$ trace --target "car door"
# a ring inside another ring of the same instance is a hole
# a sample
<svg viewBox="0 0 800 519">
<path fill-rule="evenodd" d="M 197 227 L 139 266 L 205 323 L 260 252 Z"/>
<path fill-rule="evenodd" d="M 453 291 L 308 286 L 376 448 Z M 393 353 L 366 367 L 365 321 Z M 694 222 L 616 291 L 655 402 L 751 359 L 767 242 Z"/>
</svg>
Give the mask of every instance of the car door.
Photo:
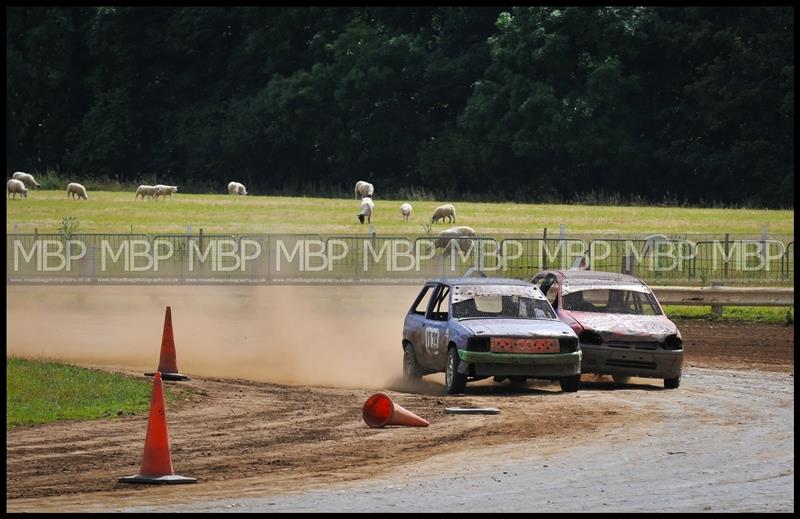
<svg viewBox="0 0 800 519">
<path fill-rule="evenodd" d="M 426 284 L 419 293 L 407 315 L 404 327 L 404 338 L 411 342 L 418 363 L 428 368 L 433 367 L 426 361 L 425 334 L 428 310 L 433 296 L 436 291 L 437 284 Z"/>
<path fill-rule="evenodd" d="M 430 366 L 443 371 L 446 363 L 447 347 L 449 340 L 450 294 L 450 286 L 439 283 L 432 297 L 425 323 L 425 339 L 426 361 Z"/>
</svg>

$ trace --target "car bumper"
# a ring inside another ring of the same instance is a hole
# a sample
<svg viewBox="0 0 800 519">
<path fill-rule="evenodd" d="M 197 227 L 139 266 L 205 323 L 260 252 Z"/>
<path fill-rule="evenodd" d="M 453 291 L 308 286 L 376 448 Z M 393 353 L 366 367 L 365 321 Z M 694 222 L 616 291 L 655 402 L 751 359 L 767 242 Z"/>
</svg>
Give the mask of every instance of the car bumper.
<svg viewBox="0 0 800 519">
<path fill-rule="evenodd" d="M 554 378 L 579 374 L 581 370 L 581 352 L 540 354 L 498 353 L 458 350 L 461 362 L 458 371 L 473 376 L 519 375 L 533 377 L 550 377 Z"/>
<path fill-rule="evenodd" d="M 656 351 L 617 349 L 607 347 L 580 344 L 583 355 L 581 370 L 584 373 L 632 376 L 655 378 L 675 378 L 681 373 L 683 361 L 683 350 L 662 350 Z"/>
</svg>

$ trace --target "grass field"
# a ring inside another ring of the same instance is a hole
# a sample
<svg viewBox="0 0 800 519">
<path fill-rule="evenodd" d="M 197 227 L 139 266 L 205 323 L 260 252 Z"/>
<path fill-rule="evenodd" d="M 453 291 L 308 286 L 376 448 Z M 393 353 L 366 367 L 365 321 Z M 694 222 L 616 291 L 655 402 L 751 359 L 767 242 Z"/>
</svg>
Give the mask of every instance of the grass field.
<svg viewBox="0 0 800 519">
<path fill-rule="evenodd" d="M 137 413 L 145 413 L 149 411 L 152 387 L 152 379 L 132 377 L 82 368 L 54 361 L 27 360 L 7 357 L 6 403 L 7 427 L 38 424 L 64 420 L 78 420 L 95 419 Z M 185 388 L 177 393 L 169 388 L 165 388 L 165 396 L 168 406 L 176 400 L 185 398 L 189 394 Z"/>
<path fill-rule="evenodd" d="M 310 233 L 360 235 L 368 233 L 368 224 L 358 224 L 359 201 L 351 199 L 294 198 L 286 197 L 176 194 L 172 200 L 134 201 L 134 192 L 90 192 L 88 201 L 67 199 L 64 191 L 30 191 L 28 199 L 7 201 L 7 232 L 33 233 L 35 229 L 40 233 L 57 233 L 63 217 L 76 217 L 79 221 L 78 233 L 185 233 L 190 224 L 196 234 L 201 227 L 207 233 L 239 234 L 244 233 Z M 539 235 L 546 226 L 551 237 L 558 234 L 560 224 L 565 224 L 568 235 L 583 234 L 620 235 L 659 233 L 670 235 L 700 234 L 721 236 L 727 233 L 743 238 L 760 236 L 762 226 L 766 226 L 771 237 L 784 237 L 794 235 L 793 210 L 705 209 L 667 207 L 552 205 L 502 203 L 470 203 L 454 201 L 457 211 L 457 225 L 467 225 L 482 233 Z M 414 210 L 408 223 L 401 219 L 399 205 L 406 200 L 384 200 L 376 197 L 373 222 L 376 232 L 384 236 L 424 234 L 433 209 L 446 201 L 412 201 Z M 439 223 L 434 226 L 434 232 L 451 226 Z"/>
<path fill-rule="evenodd" d="M 755 322 L 769 324 L 786 324 L 787 316 L 787 311 L 794 319 L 794 313 L 793 308 L 789 309 L 785 307 L 737 307 L 731 306 L 723 307 L 722 315 L 718 317 L 713 314 L 710 307 L 704 306 L 692 306 L 664 305 L 664 311 L 670 319 L 696 319 L 749 322 Z"/>
</svg>

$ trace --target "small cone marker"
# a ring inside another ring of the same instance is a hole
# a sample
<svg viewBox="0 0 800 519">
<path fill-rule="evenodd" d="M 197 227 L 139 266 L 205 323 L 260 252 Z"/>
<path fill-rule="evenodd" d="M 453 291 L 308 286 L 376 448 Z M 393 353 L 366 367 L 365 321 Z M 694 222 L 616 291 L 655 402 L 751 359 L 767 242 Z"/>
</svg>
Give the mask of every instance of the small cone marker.
<svg viewBox="0 0 800 519">
<path fill-rule="evenodd" d="M 176 353 L 173 335 L 171 313 L 171 307 L 167 305 L 166 309 L 161 348 L 159 365 L 157 371 L 161 373 L 162 380 L 173 380 L 178 381 L 185 380 L 189 380 L 189 377 L 178 372 L 176 357 Z M 154 373 L 145 373 L 146 376 L 153 376 Z"/>
<path fill-rule="evenodd" d="M 369 427 L 378 428 L 388 425 L 398 425 L 418 427 L 427 427 L 430 423 L 395 403 L 386 395 L 382 393 L 376 393 L 369 398 L 364 404 L 362 408 L 362 418 Z"/>
<path fill-rule="evenodd" d="M 160 373 L 156 371 L 154 375 L 152 396 L 143 457 L 140 469 L 137 475 L 118 478 L 120 482 L 131 483 L 170 484 L 197 483 L 197 478 L 176 475 L 171 462 L 169 441 L 165 410 L 165 405 L 163 389 Z"/>
</svg>

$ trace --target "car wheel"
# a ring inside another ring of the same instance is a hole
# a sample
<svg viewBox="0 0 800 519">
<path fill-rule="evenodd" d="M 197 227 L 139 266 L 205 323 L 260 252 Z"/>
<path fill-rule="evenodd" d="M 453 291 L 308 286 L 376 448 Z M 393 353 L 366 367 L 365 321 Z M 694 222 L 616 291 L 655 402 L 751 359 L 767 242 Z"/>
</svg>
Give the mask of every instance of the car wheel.
<svg viewBox="0 0 800 519">
<path fill-rule="evenodd" d="M 413 347 L 409 342 L 404 346 L 403 365 L 403 375 L 405 380 L 412 381 L 418 381 L 423 375 L 422 369 L 417 361 L 414 352 Z"/>
<path fill-rule="evenodd" d="M 681 378 L 681 374 L 679 373 L 677 377 L 673 378 L 665 378 L 664 381 L 664 385 L 665 389 L 675 389 L 679 387 Z"/>
<path fill-rule="evenodd" d="M 461 374 L 457 371 L 460 361 L 457 350 L 456 348 L 450 348 L 448 351 L 445 375 L 446 390 L 448 394 L 452 394 L 463 393 L 465 389 L 467 376 L 465 374 Z"/>
<path fill-rule="evenodd" d="M 580 374 L 571 376 L 565 377 L 560 378 L 560 384 L 562 391 L 567 392 L 578 392 L 580 385 Z"/>
</svg>

